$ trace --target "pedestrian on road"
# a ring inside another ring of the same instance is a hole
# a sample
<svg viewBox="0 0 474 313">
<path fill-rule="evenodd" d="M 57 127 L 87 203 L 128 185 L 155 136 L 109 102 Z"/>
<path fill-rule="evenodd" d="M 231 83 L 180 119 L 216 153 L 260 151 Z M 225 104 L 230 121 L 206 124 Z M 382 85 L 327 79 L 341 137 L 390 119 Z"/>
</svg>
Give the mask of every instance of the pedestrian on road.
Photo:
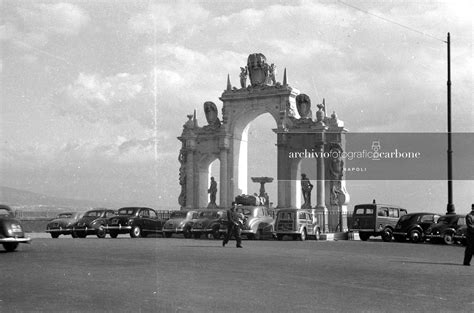
<svg viewBox="0 0 474 313">
<path fill-rule="evenodd" d="M 239 218 L 238 214 L 239 214 L 236 210 L 237 205 L 236 202 L 232 202 L 232 206 L 231 207 L 227 212 L 227 218 L 228 222 L 227 227 L 227 232 L 224 237 L 222 244 L 223 248 L 228 242 L 233 234 L 236 240 L 236 247 L 238 248 L 242 248 L 241 242 L 242 240 L 241 235 L 241 231 L 242 223 Z"/>
<path fill-rule="evenodd" d="M 474 204 L 472 204 L 471 208 L 471 212 L 466 215 L 466 223 L 467 227 L 466 236 L 466 245 L 463 265 L 468 266 L 470 266 L 470 264 L 474 251 Z"/>
</svg>

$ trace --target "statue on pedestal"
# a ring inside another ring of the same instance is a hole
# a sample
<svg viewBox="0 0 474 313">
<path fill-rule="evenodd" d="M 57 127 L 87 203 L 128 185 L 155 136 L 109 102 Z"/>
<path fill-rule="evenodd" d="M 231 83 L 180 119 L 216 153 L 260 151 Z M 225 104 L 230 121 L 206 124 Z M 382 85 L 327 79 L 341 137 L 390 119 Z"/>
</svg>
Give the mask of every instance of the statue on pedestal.
<svg viewBox="0 0 474 313">
<path fill-rule="evenodd" d="M 204 110 L 207 122 L 208 122 L 208 126 L 205 127 L 209 127 L 214 128 L 221 126 L 221 123 L 218 117 L 218 112 L 217 107 L 213 102 L 209 101 L 208 101 L 204 103 Z"/>
<path fill-rule="evenodd" d="M 247 67 L 241 67 L 240 79 L 240 83 L 242 88 L 246 88 L 247 87 L 246 83 L 248 72 Z"/>
<path fill-rule="evenodd" d="M 208 192 L 210 195 L 210 201 L 209 205 L 214 206 L 216 206 L 216 199 L 217 187 L 217 183 L 214 178 L 215 177 L 211 177 L 210 189 L 209 187 Z"/>
<path fill-rule="evenodd" d="M 310 181 L 307 177 L 306 174 L 302 173 L 301 176 L 301 185 L 304 202 L 301 208 L 304 209 L 311 209 L 311 192 L 313 188 L 313 186 Z"/>
</svg>

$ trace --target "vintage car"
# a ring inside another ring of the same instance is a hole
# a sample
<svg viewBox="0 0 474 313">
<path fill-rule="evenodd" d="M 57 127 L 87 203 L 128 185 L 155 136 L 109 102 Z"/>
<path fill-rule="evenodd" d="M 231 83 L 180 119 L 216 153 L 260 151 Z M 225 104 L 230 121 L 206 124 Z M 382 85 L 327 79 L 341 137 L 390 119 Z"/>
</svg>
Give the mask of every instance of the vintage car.
<svg viewBox="0 0 474 313">
<path fill-rule="evenodd" d="M 226 215 L 226 210 L 217 210 L 206 210 L 199 212 L 198 218 L 191 228 L 192 233 L 194 238 L 198 239 L 203 235 L 211 235 L 215 239 L 219 239 L 221 235 L 220 230 L 221 224 L 223 220 Z"/>
<path fill-rule="evenodd" d="M 309 210 L 299 209 L 281 209 L 276 213 L 275 230 L 276 238 L 281 241 L 284 236 L 291 236 L 294 240 L 298 239 L 302 241 L 306 240 L 310 235 L 316 240 L 320 239 L 321 228 L 315 216 Z"/>
<path fill-rule="evenodd" d="M 381 236 L 383 241 L 388 242 L 392 240 L 393 231 L 400 217 L 407 214 L 407 210 L 393 205 L 381 204 L 375 203 L 375 199 L 372 204 L 360 204 L 355 206 L 352 219 L 353 223 L 350 232 L 359 232 L 359 238 L 363 241 L 368 240 L 370 236 Z"/>
<path fill-rule="evenodd" d="M 46 232 L 50 234 L 52 238 L 57 238 L 61 235 L 70 235 L 74 238 L 76 236 L 72 228 L 77 221 L 81 218 L 84 213 L 82 212 L 65 212 L 59 214 L 47 224 L 46 228 Z"/>
<path fill-rule="evenodd" d="M 95 235 L 99 238 L 105 238 L 107 232 L 106 228 L 108 221 L 111 217 L 115 216 L 115 211 L 110 209 L 97 208 L 92 210 L 87 211 L 73 226 L 73 233 L 74 237 L 84 238 L 91 234 Z"/>
<path fill-rule="evenodd" d="M 163 227 L 163 234 L 166 238 L 170 238 L 173 234 L 182 234 L 186 238 L 191 238 L 192 235 L 191 230 L 193 224 L 198 218 L 199 212 L 195 210 L 181 210 L 179 211 L 175 211 L 170 213 L 170 218 L 166 222 Z"/>
<path fill-rule="evenodd" d="M 454 235 L 454 241 L 459 244 L 464 245 L 468 244 L 467 243 L 467 225 L 463 225 L 457 229 Z"/>
<path fill-rule="evenodd" d="M 455 241 L 455 235 L 457 230 L 462 226 L 466 225 L 465 216 L 457 214 L 448 214 L 440 217 L 436 223 L 432 225 L 426 230 L 425 235 L 426 239 L 433 243 L 442 242 L 449 245 L 453 244 Z"/>
<path fill-rule="evenodd" d="M 433 213 L 423 212 L 418 213 L 411 213 L 401 216 L 398 221 L 393 232 L 393 236 L 395 240 L 399 242 L 403 242 L 409 239 L 413 243 L 418 243 L 424 241 L 424 234 L 427 229 L 434 223 L 436 223 L 440 216 L 440 215 Z"/>
<path fill-rule="evenodd" d="M 0 242 L 3 246 L 6 251 L 11 252 L 15 251 L 19 244 L 20 243 L 29 243 L 31 240 L 31 238 L 25 236 L 25 234 L 21 224 L 14 216 L 12 209 L 8 206 L 4 205 L 0 205 Z"/>
<path fill-rule="evenodd" d="M 120 234 L 124 234 L 129 233 L 132 238 L 145 237 L 151 233 L 162 234 L 162 230 L 165 220 L 160 218 L 155 210 L 147 207 L 126 207 L 118 209 L 116 216 L 109 218 L 108 223 L 106 227 L 107 231 L 112 238 L 116 238 Z"/>
<path fill-rule="evenodd" d="M 271 238 L 273 235 L 274 220 L 271 211 L 265 206 L 243 206 L 239 205 L 236 209 L 236 212 L 243 214 L 244 218 L 244 222 L 242 226 L 242 235 L 249 239 L 255 239 L 257 240 L 266 237 Z M 224 214 L 221 224 L 220 233 L 224 235 L 227 231 L 227 214 Z"/>
</svg>

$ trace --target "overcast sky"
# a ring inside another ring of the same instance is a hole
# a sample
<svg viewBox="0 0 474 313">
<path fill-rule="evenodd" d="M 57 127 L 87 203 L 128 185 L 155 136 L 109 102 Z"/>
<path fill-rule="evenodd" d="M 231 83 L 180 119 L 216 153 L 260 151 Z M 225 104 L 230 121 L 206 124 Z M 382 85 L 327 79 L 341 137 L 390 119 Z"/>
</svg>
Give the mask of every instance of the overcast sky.
<svg viewBox="0 0 474 313">
<path fill-rule="evenodd" d="M 228 73 L 234 86 L 239 86 L 238 75 L 250 53 L 261 52 L 278 67 L 277 80 L 282 81 L 283 69 L 287 68 L 288 84 L 309 95 L 315 104 L 325 97 L 328 111 L 335 110 L 350 132 L 446 132 L 446 33 L 451 32 L 452 72 L 453 132 L 474 132 L 473 88 L 473 7 L 470 0 L 418 1 L 346 1 L 350 6 L 338 1 L 19 1 L 3 0 L 0 26 L 1 64 L 0 185 L 63 197 L 177 208 L 179 191 L 178 176 L 180 143 L 177 139 L 188 114 L 196 109 L 200 125 L 206 125 L 202 104 L 210 100 L 222 107 L 219 97 L 225 88 Z M 446 205 L 446 183 L 442 181 L 416 182 L 359 182 L 347 182 L 353 203 L 376 198 L 415 208 L 444 212 Z M 251 176 L 261 167 L 261 174 L 276 177 L 275 135 L 269 130 L 277 125 L 267 113 L 252 123 L 250 132 Z M 474 181 L 456 181 L 454 197 L 457 210 L 463 212 L 473 201 Z M 256 147 L 263 144 L 265 153 L 256 153 Z M 277 198 L 273 188 L 270 197 Z"/>
</svg>

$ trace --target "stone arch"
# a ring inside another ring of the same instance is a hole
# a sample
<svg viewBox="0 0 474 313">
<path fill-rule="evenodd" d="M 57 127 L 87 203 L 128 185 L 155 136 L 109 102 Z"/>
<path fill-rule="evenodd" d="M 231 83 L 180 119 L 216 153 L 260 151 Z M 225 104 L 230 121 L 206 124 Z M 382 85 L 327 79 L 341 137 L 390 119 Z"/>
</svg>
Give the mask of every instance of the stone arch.
<svg viewBox="0 0 474 313">
<path fill-rule="evenodd" d="M 232 191 L 233 195 L 244 194 L 248 194 L 248 188 L 247 184 L 248 180 L 247 173 L 248 175 L 248 131 L 250 126 L 254 120 L 263 115 L 268 114 L 272 117 L 277 126 L 279 120 L 276 112 L 268 112 L 261 108 L 258 110 L 246 111 L 242 111 L 235 115 L 234 123 L 230 127 L 232 135 L 232 142 L 231 151 L 233 158 L 233 169 L 234 184 L 232 187 Z M 275 137 L 275 143 L 276 141 L 276 135 Z"/>
</svg>

